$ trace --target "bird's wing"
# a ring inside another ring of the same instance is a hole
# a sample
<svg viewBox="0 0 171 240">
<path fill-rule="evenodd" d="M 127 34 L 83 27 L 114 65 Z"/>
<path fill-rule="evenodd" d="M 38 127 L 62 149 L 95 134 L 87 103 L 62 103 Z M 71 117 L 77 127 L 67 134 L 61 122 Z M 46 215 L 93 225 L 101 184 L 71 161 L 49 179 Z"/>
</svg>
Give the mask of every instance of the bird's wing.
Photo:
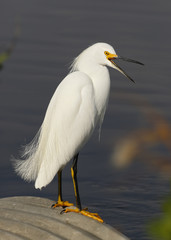
<svg viewBox="0 0 171 240">
<path fill-rule="evenodd" d="M 63 168 L 68 161 L 70 161 L 73 156 L 78 153 L 78 152 L 87 141 L 91 135 L 95 127 L 97 120 L 97 111 L 95 106 L 94 91 L 91 79 L 85 74 L 80 72 L 73 72 L 66 77 L 61 83 L 58 87 L 51 100 L 47 110 L 43 124 L 41 129 L 37 150 L 35 154 L 36 158 L 38 158 L 39 166 L 39 170 L 35 185 L 36 188 L 40 188 L 47 185 L 53 178 L 59 169 Z"/>
</svg>

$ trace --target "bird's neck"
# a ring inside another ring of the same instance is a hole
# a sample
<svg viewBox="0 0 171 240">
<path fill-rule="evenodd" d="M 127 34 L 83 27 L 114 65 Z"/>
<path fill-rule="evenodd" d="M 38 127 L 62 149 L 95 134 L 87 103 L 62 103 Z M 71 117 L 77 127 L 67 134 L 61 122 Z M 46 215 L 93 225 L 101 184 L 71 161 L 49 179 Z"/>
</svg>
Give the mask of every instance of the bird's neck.
<svg viewBox="0 0 171 240">
<path fill-rule="evenodd" d="M 95 100 L 97 109 L 99 113 L 99 115 L 103 115 L 105 112 L 108 102 L 109 95 L 110 89 L 110 79 L 109 72 L 107 68 L 108 67 L 103 66 L 100 66 L 96 67 L 95 71 L 91 73 L 89 75 L 92 80 L 94 88 L 95 94 Z"/>
<path fill-rule="evenodd" d="M 110 79 L 109 72 L 106 66 L 105 66 L 89 61 L 86 65 L 81 63 L 76 67 L 78 67 L 77 70 L 85 73 L 91 78 L 94 88 L 95 95 L 95 99 L 96 105 L 99 115 L 104 115 L 107 105 L 109 96 L 110 86 Z"/>
</svg>

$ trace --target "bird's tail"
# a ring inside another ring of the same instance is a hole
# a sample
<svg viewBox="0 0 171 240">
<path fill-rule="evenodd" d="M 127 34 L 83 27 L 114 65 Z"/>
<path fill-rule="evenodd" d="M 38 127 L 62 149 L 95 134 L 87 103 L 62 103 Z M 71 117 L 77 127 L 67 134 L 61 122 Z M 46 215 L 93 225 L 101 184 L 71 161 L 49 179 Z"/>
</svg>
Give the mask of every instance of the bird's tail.
<svg viewBox="0 0 171 240">
<path fill-rule="evenodd" d="M 59 169 L 63 167 L 66 163 L 68 159 L 71 160 L 71 154 L 68 156 L 64 151 L 60 151 L 59 142 L 57 138 L 57 134 L 55 130 L 50 126 L 55 124 L 51 122 L 56 120 L 52 118 L 49 120 L 49 114 L 47 113 L 45 117 L 44 121 L 39 131 L 31 143 L 25 146 L 22 151 L 21 160 L 17 159 L 13 159 L 14 168 L 17 174 L 26 181 L 30 182 L 31 181 L 35 181 L 35 187 L 40 189 L 50 183 Z"/>
<path fill-rule="evenodd" d="M 32 142 L 27 145 L 23 147 L 22 152 L 22 156 L 21 156 L 23 160 L 12 158 L 12 162 L 16 173 L 22 178 L 26 181 L 30 182 L 31 181 L 35 181 L 37 177 L 39 169 L 39 166 L 40 164 L 37 157 L 36 157 L 39 144 L 40 130 L 39 130 Z"/>
</svg>

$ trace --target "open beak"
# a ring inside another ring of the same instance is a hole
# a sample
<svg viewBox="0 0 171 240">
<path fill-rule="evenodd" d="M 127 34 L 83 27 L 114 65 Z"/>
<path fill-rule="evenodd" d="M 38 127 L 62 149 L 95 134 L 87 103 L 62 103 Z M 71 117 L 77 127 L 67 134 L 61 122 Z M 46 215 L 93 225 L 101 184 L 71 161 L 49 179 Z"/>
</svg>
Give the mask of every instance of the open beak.
<svg viewBox="0 0 171 240">
<path fill-rule="evenodd" d="M 112 54 L 111 53 L 109 57 L 108 55 L 108 59 L 114 66 L 115 64 L 116 69 L 119 71 L 130 80 L 135 83 L 135 81 L 129 76 L 128 76 L 126 72 L 113 61 L 116 60 L 120 60 L 120 59 L 124 61 L 130 62 L 142 65 L 144 65 L 144 64 L 138 61 L 127 58 Z"/>
</svg>

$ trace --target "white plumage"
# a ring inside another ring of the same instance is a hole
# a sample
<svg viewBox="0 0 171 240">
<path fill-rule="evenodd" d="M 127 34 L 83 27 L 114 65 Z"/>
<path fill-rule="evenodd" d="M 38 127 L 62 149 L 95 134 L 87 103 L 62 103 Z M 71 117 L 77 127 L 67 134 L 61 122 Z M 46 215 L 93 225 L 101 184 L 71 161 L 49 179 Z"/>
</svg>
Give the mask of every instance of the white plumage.
<svg viewBox="0 0 171 240">
<path fill-rule="evenodd" d="M 109 45 L 105 43 L 96 43 L 85 50 L 74 60 L 71 71 L 62 81 L 57 88 L 50 102 L 46 112 L 44 120 L 40 129 L 34 140 L 24 148 L 22 156 L 25 160 L 15 160 L 15 170 L 21 177 L 27 181 L 35 181 L 35 187 L 40 189 L 50 183 L 58 171 L 62 169 L 80 150 L 89 139 L 98 123 L 101 127 L 108 101 L 110 88 L 110 78 L 108 70 L 106 66 L 112 67 L 120 71 L 125 75 L 125 73 L 112 61 L 119 56 L 117 56 L 114 49 Z"/>
</svg>

